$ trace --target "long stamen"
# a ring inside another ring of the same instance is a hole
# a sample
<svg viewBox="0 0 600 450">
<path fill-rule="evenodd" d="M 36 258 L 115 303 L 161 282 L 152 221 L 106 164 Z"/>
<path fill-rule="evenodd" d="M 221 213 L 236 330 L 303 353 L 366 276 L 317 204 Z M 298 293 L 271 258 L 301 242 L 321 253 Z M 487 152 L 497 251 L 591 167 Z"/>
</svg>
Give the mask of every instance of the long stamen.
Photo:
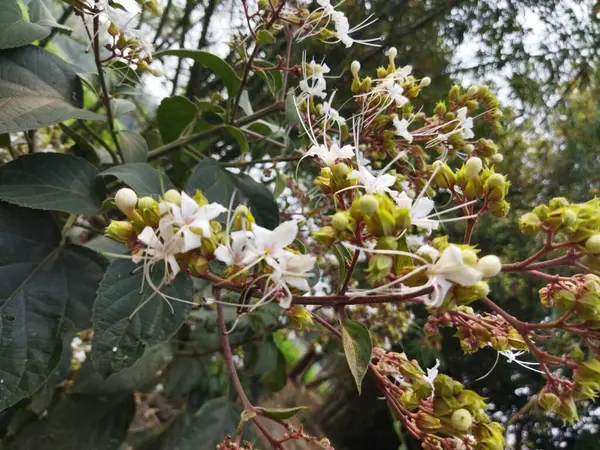
<svg viewBox="0 0 600 450">
<path fill-rule="evenodd" d="M 361 247 L 346 243 L 345 245 L 351 249 L 356 250 L 361 250 L 366 253 L 381 254 L 389 255 L 406 256 L 416 259 L 427 265 L 431 264 L 427 260 L 413 253 L 396 250 L 372 249 Z"/>
<path fill-rule="evenodd" d="M 420 266 L 407 274 L 393 281 L 383 285 L 376 288 L 371 289 L 363 291 L 354 291 L 348 294 L 350 295 L 355 294 L 355 296 L 359 296 L 366 295 L 382 291 L 401 282 L 426 269 L 427 269 L 427 266 Z M 416 290 L 417 288 L 411 288 L 409 287 L 404 289 L 404 292 L 408 293 L 412 290 Z M 429 281 L 425 285 L 417 287 L 421 289 L 428 286 L 430 283 Z"/>
</svg>

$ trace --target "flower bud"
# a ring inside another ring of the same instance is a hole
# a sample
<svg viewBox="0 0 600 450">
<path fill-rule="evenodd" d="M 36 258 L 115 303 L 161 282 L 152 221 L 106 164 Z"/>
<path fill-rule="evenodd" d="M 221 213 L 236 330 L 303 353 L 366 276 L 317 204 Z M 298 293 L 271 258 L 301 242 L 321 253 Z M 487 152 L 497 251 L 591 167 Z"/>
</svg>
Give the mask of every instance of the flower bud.
<svg viewBox="0 0 600 450">
<path fill-rule="evenodd" d="M 588 239 L 585 244 L 585 249 L 590 253 L 600 253 L 600 234 L 595 234 Z"/>
<path fill-rule="evenodd" d="M 443 101 L 439 101 L 434 108 L 434 114 L 435 114 L 441 117 L 445 115 L 447 110 L 445 103 Z"/>
<path fill-rule="evenodd" d="M 303 307 L 298 305 L 293 305 L 288 311 L 288 317 L 292 326 L 297 329 L 302 329 L 310 326 L 314 323 L 310 312 Z"/>
<path fill-rule="evenodd" d="M 146 196 L 144 197 L 139 198 L 137 205 L 140 210 L 149 209 L 153 209 L 158 207 L 158 203 L 152 197 Z"/>
<path fill-rule="evenodd" d="M 467 176 L 471 178 L 477 177 L 482 170 L 483 164 L 481 159 L 477 157 L 470 157 L 465 164 L 465 168 Z"/>
<path fill-rule="evenodd" d="M 198 276 L 206 273 L 209 268 L 209 262 L 207 258 L 201 255 L 197 255 L 192 257 L 188 263 L 188 267 L 189 271 L 192 276 Z"/>
<path fill-rule="evenodd" d="M 326 246 L 331 246 L 336 240 L 336 234 L 334 229 L 330 226 L 326 226 L 315 232 L 311 235 L 320 243 Z"/>
<path fill-rule="evenodd" d="M 569 206 L 569 203 L 567 199 L 563 197 L 557 197 L 550 200 L 549 205 L 550 210 L 552 211 L 565 207 Z"/>
<path fill-rule="evenodd" d="M 501 271 L 502 267 L 500 259 L 494 255 L 486 255 L 479 260 L 476 265 L 476 269 L 482 272 L 484 278 L 490 278 L 496 275 Z"/>
<path fill-rule="evenodd" d="M 425 77 L 421 79 L 419 86 L 419 88 L 424 88 L 430 86 L 431 82 L 431 78 L 429 77 Z"/>
<path fill-rule="evenodd" d="M 390 61 L 390 64 L 392 64 L 397 55 L 398 52 L 396 47 L 389 47 L 391 48 L 387 51 L 387 55 Z"/>
<path fill-rule="evenodd" d="M 490 157 L 490 161 L 493 163 L 498 164 L 502 162 L 504 158 L 504 156 L 500 153 L 496 153 Z"/>
<path fill-rule="evenodd" d="M 563 226 L 567 227 L 573 224 L 574 224 L 577 219 L 577 215 L 574 211 L 570 209 L 565 209 L 561 215 L 561 221 Z"/>
<path fill-rule="evenodd" d="M 138 198 L 136 194 L 132 189 L 126 188 L 122 188 L 118 190 L 115 196 L 115 203 L 118 209 L 122 211 L 126 215 L 132 211 L 133 211 L 137 204 Z"/>
<path fill-rule="evenodd" d="M 524 215 L 519 219 L 519 229 L 522 233 L 526 234 L 531 235 L 535 234 L 541 230 L 542 223 L 538 216 L 534 213 L 528 213 Z"/>
<path fill-rule="evenodd" d="M 485 183 L 485 190 L 488 191 L 492 189 L 497 187 L 501 187 L 506 181 L 505 177 L 501 174 L 495 173 L 488 178 Z"/>
<path fill-rule="evenodd" d="M 473 152 L 475 150 L 475 146 L 472 144 L 466 144 L 463 149 L 464 152 L 468 154 Z"/>
<path fill-rule="evenodd" d="M 450 102 L 455 103 L 457 103 L 459 99 L 460 93 L 460 87 L 457 85 L 455 85 L 450 89 L 449 94 L 449 98 Z"/>
<path fill-rule="evenodd" d="M 367 281 L 372 284 L 377 284 L 381 283 L 386 280 L 391 271 L 393 264 L 393 258 L 388 255 L 377 254 L 371 257 L 369 261 L 367 269 L 365 269 L 365 273 L 367 273 Z"/>
<path fill-rule="evenodd" d="M 441 428 L 441 423 L 438 418 L 426 413 L 420 410 L 417 414 L 415 422 L 417 426 L 420 430 L 427 431 L 434 431 Z"/>
<path fill-rule="evenodd" d="M 479 281 L 471 286 L 462 286 L 456 285 L 454 288 L 454 298 L 457 304 L 461 305 L 465 305 L 471 302 L 487 296 L 489 293 L 490 289 L 488 285 L 485 281 Z"/>
<path fill-rule="evenodd" d="M 456 182 L 456 176 L 452 170 L 447 164 L 442 162 L 438 160 L 434 162 L 432 166 L 434 170 L 437 169 L 434 181 L 441 188 L 449 189 L 453 187 Z"/>
<path fill-rule="evenodd" d="M 568 398 L 562 400 L 561 404 L 557 410 L 557 412 L 564 421 L 572 424 L 578 420 L 578 415 L 576 407 L 573 398 Z"/>
<path fill-rule="evenodd" d="M 453 428 L 462 432 L 469 430 L 473 423 L 473 418 L 470 412 L 467 409 L 461 408 L 453 412 L 451 417 L 451 421 Z"/>
<path fill-rule="evenodd" d="M 375 212 L 379 209 L 379 205 L 377 200 L 374 196 L 369 194 L 365 194 L 360 198 L 358 203 L 359 207 L 361 213 L 365 215 L 369 215 Z"/>
<path fill-rule="evenodd" d="M 116 37 L 118 34 L 119 36 L 119 30 L 117 26 L 113 23 L 110 23 L 109 27 L 108 28 L 108 32 L 111 36 Z"/>
<path fill-rule="evenodd" d="M 477 86 L 470 86 L 467 91 L 467 96 L 471 97 L 476 96 L 479 90 Z"/>
<path fill-rule="evenodd" d="M 548 392 L 543 392 L 545 393 L 540 394 L 538 398 L 538 404 L 547 412 L 555 411 L 560 406 L 561 402 L 560 398 L 556 395 Z"/>
<path fill-rule="evenodd" d="M 179 206 L 181 205 L 181 196 L 180 192 L 174 189 L 171 189 L 166 192 L 165 191 L 164 197 L 165 201 L 175 204 Z"/>
<path fill-rule="evenodd" d="M 463 262 L 468 265 L 473 266 L 477 263 L 478 259 L 477 255 L 473 250 L 469 249 L 464 249 L 466 250 L 462 250 L 462 254 Z"/>
<path fill-rule="evenodd" d="M 358 74 L 360 70 L 361 66 L 360 62 L 359 62 L 355 60 L 351 64 L 351 73 L 353 74 L 354 78 L 358 78 Z"/>
<path fill-rule="evenodd" d="M 332 224 L 333 228 L 337 231 L 346 231 L 348 228 L 349 224 L 349 220 L 346 214 L 341 212 L 337 212 L 332 218 Z"/>
<path fill-rule="evenodd" d="M 108 226 L 105 231 L 105 236 L 113 240 L 126 244 L 135 241 L 137 236 L 134 227 L 132 223 L 128 221 L 116 221 L 112 220 Z"/>
</svg>

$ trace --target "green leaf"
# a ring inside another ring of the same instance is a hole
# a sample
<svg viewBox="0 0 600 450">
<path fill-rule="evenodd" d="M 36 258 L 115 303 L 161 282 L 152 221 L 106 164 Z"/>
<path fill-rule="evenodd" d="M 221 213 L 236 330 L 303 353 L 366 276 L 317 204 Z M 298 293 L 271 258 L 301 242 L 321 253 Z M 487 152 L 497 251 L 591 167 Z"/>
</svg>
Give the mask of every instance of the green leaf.
<svg viewBox="0 0 600 450">
<path fill-rule="evenodd" d="M 279 211 L 273 195 L 267 187 L 245 174 L 235 174 L 221 167 L 218 161 L 208 157 L 197 165 L 185 185 L 185 190 L 189 195 L 193 195 L 197 189 L 201 190 L 210 201 L 217 202 L 223 205 L 229 205 L 233 193 L 237 191 L 235 205 L 239 204 L 241 200 L 246 200 L 257 222 L 261 226 L 271 229 L 275 228 L 279 223 Z"/>
<path fill-rule="evenodd" d="M 148 145 L 146 141 L 139 133 L 132 131 L 120 131 L 118 135 L 121 148 L 125 162 L 126 163 L 146 163 L 148 156 Z"/>
<path fill-rule="evenodd" d="M 226 398 L 222 397 L 208 401 L 194 414 L 191 421 L 185 428 L 178 446 L 176 448 L 179 450 L 214 450 L 217 444 L 223 441 L 227 434 L 234 435 L 236 431 L 240 418 L 241 411 L 236 404 L 230 401 Z"/>
<path fill-rule="evenodd" d="M 341 286 L 346 277 L 349 265 L 352 259 L 352 255 L 348 249 L 341 243 L 338 243 L 333 246 L 333 250 L 338 261 L 339 269 L 339 278 L 338 282 Z"/>
<path fill-rule="evenodd" d="M 161 195 L 166 191 L 175 187 L 169 178 L 163 172 L 162 177 L 162 187 L 161 184 L 161 178 L 158 171 L 146 163 L 130 163 L 125 165 L 116 166 L 101 172 L 101 175 L 111 175 L 116 177 L 124 183 L 131 187 L 140 196 L 152 196 L 157 197 Z"/>
<path fill-rule="evenodd" d="M 270 417 L 275 419 L 284 420 L 288 419 L 292 417 L 299 412 L 303 410 L 307 410 L 309 408 L 305 406 L 297 406 L 299 407 L 283 408 L 268 408 L 262 407 L 256 408 L 261 411 L 266 415 Z"/>
<path fill-rule="evenodd" d="M 212 70 L 219 77 L 223 80 L 230 98 L 234 98 L 241 84 L 241 80 L 230 65 L 222 59 L 211 53 L 199 50 L 175 49 L 159 51 L 153 54 L 153 57 L 158 58 L 162 56 L 176 56 L 180 58 L 191 58 L 200 64 Z"/>
<path fill-rule="evenodd" d="M 22 208 L 4 203 L 0 204 L 0 349 L 0 411 L 35 392 L 45 381 L 57 366 L 62 352 L 63 338 L 69 333 L 89 327 L 93 301 L 107 261 L 94 251 L 75 245 L 61 245 L 61 233 L 51 213 Z"/>
<path fill-rule="evenodd" d="M 184 131 L 199 114 L 197 107 L 188 99 L 182 96 L 166 97 L 162 100 L 157 110 L 157 120 L 160 133 L 164 143 L 169 143 L 179 138 Z"/>
<path fill-rule="evenodd" d="M 171 300 L 170 303 L 157 294 L 149 284 L 139 266 L 128 260 L 116 260 L 110 264 L 99 287 L 93 311 L 93 322 L 94 336 L 92 342 L 92 360 L 97 371 L 104 376 L 120 371 L 134 364 L 144 353 L 145 349 L 166 341 L 173 336 L 182 324 L 189 306 L 183 303 Z M 161 286 L 161 293 L 188 301 L 192 301 L 192 285 L 189 275 L 182 273 L 168 286 Z M 152 279 L 155 286 L 160 286 L 164 271 L 162 264 L 157 264 L 153 269 Z"/>
<path fill-rule="evenodd" d="M 263 29 L 264 30 L 259 30 L 256 34 L 256 39 L 259 43 L 264 44 L 272 44 L 276 42 L 276 40 L 273 34 L 267 30 Z"/>
<path fill-rule="evenodd" d="M 347 361 L 356 384 L 359 394 L 361 391 L 362 381 L 369 367 L 372 350 L 372 343 L 368 329 L 360 322 L 352 320 L 344 320 L 342 323 L 342 338 L 343 346 Z"/>
<path fill-rule="evenodd" d="M 137 107 L 132 101 L 125 99 L 115 98 L 110 100 L 112 111 L 115 117 L 126 114 L 130 112 L 135 111 Z"/>
<path fill-rule="evenodd" d="M 287 122 L 292 125 L 302 125 L 302 120 L 298 113 L 298 110 L 295 103 L 295 97 L 293 89 L 291 89 L 286 93 L 285 108 L 285 114 Z"/>
<path fill-rule="evenodd" d="M 18 205 L 37 209 L 62 211 L 74 214 L 91 215 L 97 214 L 101 210 L 102 202 L 105 198 L 103 182 L 97 178 L 98 171 L 93 165 L 82 159 L 69 155 L 54 153 L 39 153 L 21 157 L 0 167 L 0 199 Z"/>
<path fill-rule="evenodd" d="M 262 343 L 258 352 L 258 358 L 253 367 L 255 375 L 259 376 L 261 384 L 267 389 L 272 392 L 277 392 L 284 388 L 288 379 L 285 358 L 282 352 L 271 337 L 267 337 Z"/>
<path fill-rule="evenodd" d="M 32 422 L 23 428 L 14 441 L 7 445 L 7 450 L 36 450 L 40 449 L 49 450 L 107 450 L 119 448 L 119 444 L 123 442 L 135 413 L 135 404 L 133 394 L 129 393 L 115 396 L 105 397 L 95 397 L 75 394 L 67 396 L 51 407 L 45 419 Z"/>
<path fill-rule="evenodd" d="M 248 151 L 248 141 L 243 133 L 240 129 L 230 125 L 224 126 L 224 128 L 237 142 L 240 149 L 240 154 L 242 155 Z"/>
<path fill-rule="evenodd" d="M 60 24 L 57 22 L 43 0 L 31 0 L 28 7 L 29 18 L 31 22 L 45 27 L 56 28 L 61 30 L 69 34 L 73 31 L 71 28 Z"/>
<path fill-rule="evenodd" d="M 286 176 L 281 172 L 277 171 L 276 174 L 275 183 L 276 181 L 274 192 L 273 194 L 275 198 L 277 198 L 282 194 L 286 187 Z"/>
<path fill-rule="evenodd" d="M 48 36 L 51 30 L 47 27 L 40 24 L 33 23 L 26 21 L 17 0 L 3 0 L 2 5 L 2 12 L 0 15 L 0 49 L 4 49 L 24 46 L 38 40 L 40 40 Z"/>
<path fill-rule="evenodd" d="M 74 118 L 89 120 L 103 120 L 104 116 L 81 109 L 83 105 L 83 92 L 81 82 L 73 67 L 57 56 L 39 47 L 27 46 L 14 49 L 0 51 L 0 96 L 3 100 L 0 110 L 0 133 L 23 131 L 42 127 Z"/>
<path fill-rule="evenodd" d="M 73 140 L 74 144 L 73 146 L 69 148 L 69 153 L 73 155 L 84 159 L 93 164 L 98 164 L 100 160 L 92 143 L 86 138 L 78 134 L 71 128 L 61 123 L 59 125 L 65 135 L 69 137 Z"/>
</svg>

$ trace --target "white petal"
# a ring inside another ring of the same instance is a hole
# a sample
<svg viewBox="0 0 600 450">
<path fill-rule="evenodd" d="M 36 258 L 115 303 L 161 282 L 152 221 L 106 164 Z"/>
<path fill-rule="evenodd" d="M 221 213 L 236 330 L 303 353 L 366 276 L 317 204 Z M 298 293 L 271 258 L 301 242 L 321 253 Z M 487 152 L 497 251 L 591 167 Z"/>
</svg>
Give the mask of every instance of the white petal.
<svg viewBox="0 0 600 450">
<path fill-rule="evenodd" d="M 294 277 L 290 276 L 286 276 L 285 275 L 284 280 L 288 285 L 298 289 L 305 292 L 310 291 L 310 287 L 307 280 L 304 278 Z"/>
<path fill-rule="evenodd" d="M 182 230 L 183 238 L 183 245 L 182 252 L 186 252 L 200 247 L 202 242 L 201 237 L 193 232 L 189 228 L 185 228 Z"/>
<path fill-rule="evenodd" d="M 171 279 L 174 279 L 176 276 L 180 271 L 180 267 L 175 258 L 173 255 L 172 255 L 167 258 L 171 271 Z"/>
<path fill-rule="evenodd" d="M 271 235 L 270 240 L 273 245 L 273 249 L 281 249 L 291 244 L 295 239 L 297 235 L 298 231 L 298 226 L 296 220 L 291 220 L 283 223 L 273 230 Z"/>
<path fill-rule="evenodd" d="M 219 245 L 215 250 L 214 254 L 216 258 L 217 259 L 222 262 L 226 264 L 227 266 L 231 266 L 233 263 L 233 258 L 232 254 L 227 247 L 223 245 Z"/>
<path fill-rule="evenodd" d="M 466 265 L 461 266 L 463 267 L 457 267 L 453 270 L 449 271 L 445 274 L 445 278 L 458 284 L 462 286 L 471 286 L 477 282 L 482 280 L 483 276 L 482 272 L 481 272 L 473 267 Z"/>
<path fill-rule="evenodd" d="M 418 219 L 424 218 L 428 216 L 434 208 L 435 204 L 430 198 L 422 197 L 414 202 L 411 208 L 411 217 Z"/>
<path fill-rule="evenodd" d="M 200 208 L 196 201 L 192 198 L 188 196 L 185 192 L 182 192 L 181 197 L 181 215 L 184 221 L 187 222 L 191 221 L 194 215 L 198 210 Z"/>
<path fill-rule="evenodd" d="M 433 282 L 434 290 L 430 298 L 424 302 L 427 306 L 436 307 L 440 307 L 443 303 L 448 291 L 453 285 L 445 279 L 445 278 L 441 276 L 437 276 L 433 278 Z"/>
<path fill-rule="evenodd" d="M 153 248 L 162 248 L 162 242 L 159 240 L 154 231 L 152 227 L 146 226 L 141 233 L 137 236 L 138 240 L 139 240 L 147 246 Z"/>
</svg>

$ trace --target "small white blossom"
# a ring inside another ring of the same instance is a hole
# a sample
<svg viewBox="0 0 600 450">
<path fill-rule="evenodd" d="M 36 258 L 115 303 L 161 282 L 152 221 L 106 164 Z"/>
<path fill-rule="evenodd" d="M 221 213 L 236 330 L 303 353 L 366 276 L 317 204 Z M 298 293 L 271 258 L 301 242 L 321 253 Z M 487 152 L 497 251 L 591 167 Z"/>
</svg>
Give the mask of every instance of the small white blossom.
<svg viewBox="0 0 600 450">
<path fill-rule="evenodd" d="M 408 130 L 409 122 L 405 119 L 399 120 L 397 117 L 393 119 L 393 124 L 396 129 L 396 135 L 400 136 L 405 139 L 409 143 L 413 143 L 413 136 Z"/>
<path fill-rule="evenodd" d="M 354 148 L 350 145 L 346 145 L 339 147 L 337 143 L 332 143 L 329 148 L 325 144 L 314 145 L 307 151 L 306 156 L 314 156 L 318 158 L 327 166 L 333 166 L 339 159 L 352 159 L 354 156 Z"/>
<path fill-rule="evenodd" d="M 241 266 L 246 255 L 246 248 L 250 233 L 244 230 L 230 232 L 229 239 L 224 246 L 224 244 L 219 245 L 214 252 L 216 259 L 224 263 L 228 266 Z"/>
<path fill-rule="evenodd" d="M 409 209 L 412 225 L 425 229 L 429 232 L 433 230 L 437 230 L 439 223 L 439 221 L 428 218 L 434 209 L 435 205 L 431 199 L 424 197 L 419 198 L 414 201 L 404 192 L 402 192 L 393 199 L 399 207 Z"/>
<path fill-rule="evenodd" d="M 467 111 L 468 113 L 467 107 L 463 107 L 457 110 L 457 117 L 462 134 L 465 139 L 471 139 L 474 137 L 473 126 L 474 126 L 472 117 L 467 117 Z"/>
<path fill-rule="evenodd" d="M 347 177 L 347 179 L 358 181 L 368 194 L 380 194 L 394 192 L 391 188 L 396 182 L 396 177 L 388 174 L 381 174 L 377 176 L 372 175 L 365 167 L 361 166 L 358 170 L 353 170 Z"/>
<path fill-rule="evenodd" d="M 423 378 L 432 388 L 432 397 L 434 396 L 435 390 L 434 382 L 439 373 L 439 370 L 440 362 L 437 358 L 436 361 L 435 365 L 431 368 L 427 368 L 427 375 L 424 375 Z"/>
<path fill-rule="evenodd" d="M 292 244 L 296 237 L 298 232 L 298 226 L 296 221 L 292 220 L 283 223 L 273 230 L 269 230 L 252 223 L 252 236 L 249 242 L 246 256 L 244 260 L 244 264 L 249 264 L 254 262 L 259 259 L 264 257 L 269 264 L 276 268 L 277 263 L 274 260 L 282 256 L 287 252 L 284 248 Z"/>
<path fill-rule="evenodd" d="M 283 289 L 287 294 L 280 303 L 281 307 L 286 308 L 291 307 L 292 295 L 290 287 L 306 292 L 311 290 L 307 280 L 316 261 L 315 257 L 311 255 L 302 255 L 286 251 L 280 255 L 276 262 L 273 266 L 274 270 L 268 279 L 276 285 L 272 289 Z"/>
</svg>

